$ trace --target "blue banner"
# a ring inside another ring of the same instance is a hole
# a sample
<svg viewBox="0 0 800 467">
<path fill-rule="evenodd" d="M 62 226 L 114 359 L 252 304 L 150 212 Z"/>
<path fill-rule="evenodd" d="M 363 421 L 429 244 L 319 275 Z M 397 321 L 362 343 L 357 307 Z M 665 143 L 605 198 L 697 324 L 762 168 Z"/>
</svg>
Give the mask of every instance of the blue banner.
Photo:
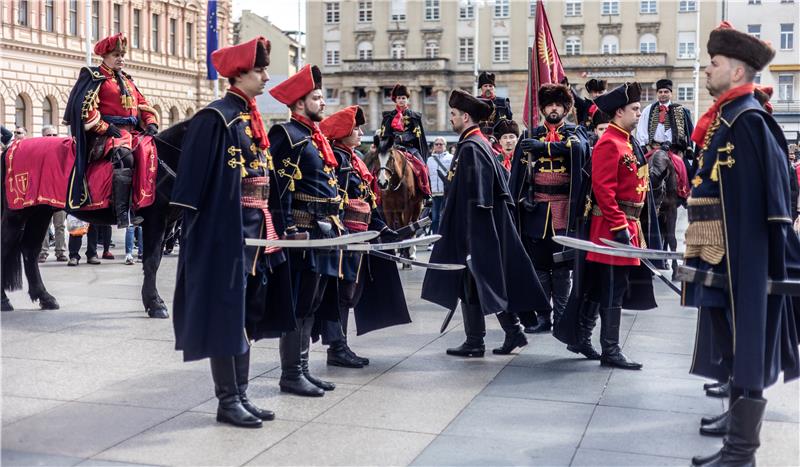
<svg viewBox="0 0 800 467">
<path fill-rule="evenodd" d="M 206 37 L 207 41 L 206 48 L 207 76 L 207 80 L 217 80 L 218 76 L 217 71 L 214 67 L 211 60 L 211 55 L 218 47 L 217 11 L 217 0 L 209 0 L 207 7 L 207 28 Z"/>
</svg>

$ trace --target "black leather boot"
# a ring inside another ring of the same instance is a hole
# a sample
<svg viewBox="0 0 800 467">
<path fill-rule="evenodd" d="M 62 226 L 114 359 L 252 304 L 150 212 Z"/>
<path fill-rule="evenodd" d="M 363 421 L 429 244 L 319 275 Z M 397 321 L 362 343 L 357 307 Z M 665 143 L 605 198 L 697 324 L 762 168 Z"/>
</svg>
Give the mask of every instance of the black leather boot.
<svg viewBox="0 0 800 467">
<path fill-rule="evenodd" d="M 551 287 L 553 308 L 552 319 L 553 324 L 559 321 L 565 310 L 567 305 L 571 289 L 571 272 L 569 268 L 565 267 L 555 267 L 552 272 L 552 283 Z"/>
<path fill-rule="evenodd" d="M 596 321 L 599 315 L 599 303 L 586 301 L 582 308 L 578 320 L 578 327 L 577 331 L 578 343 L 575 345 L 568 345 L 567 349 L 572 352 L 581 354 L 590 360 L 598 360 L 602 357 L 593 346 L 591 340 L 592 332 L 596 324 Z"/>
<path fill-rule="evenodd" d="M 344 344 L 345 346 L 345 350 L 351 358 L 357 361 L 363 365 L 361 366 L 368 366 L 370 362 L 369 358 L 362 357 L 356 354 L 353 350 L 349 348 L 349 346 L 346 340 Z"/>
<path fill-rule="evenodd" d="M 525 347 L 529 343 L 522 330 L 519 318 L 515 313 L 501 312 L 496 315 L 502 328 L 505 332 L 505 338 L 502 346 L 492 350 L 493 354 L 502 355 L 508 355 L 517 348 Z"/>
<path fill-rule="evenodd" d="M 352 357 L 344 340 L 341 340 L 331 343 L 327 351 L 327 364 L 329 365 L 350 368 L 363 368 L 364 365 L 358 360 Z"/>
<path fill-rule="evenodd" d="M 240 400 L 243 407 L 254 416 L 264 421 L 270 421 L 275 419 L 275 413 L 269 410 L 261 409 L 254 405 L 248 398 L 246 393 L 249 383 L 250 349 L 243 354 L 234 357 L 236 372 L 236 377 Z"/>
<path fill-rule="evenodd" d="M 279 384 L 280 391 L 308 397 L 320 397 L 324 395 L 324 391 L 307 380 L 303 373 L 301 363 L 301 333 L 300 328 L 283 334 L 280 340 L 279 347 L 281 362 L 281 368 L 282 372 Z"/>
<path fill-rule="evenodd" d="M 703 389 L 704 391 L 709 389 L 718 387 L 726 383 L 722 382 L 716 382 L 714 383 L 706 383 L 703 385 Z"/>
<path fill-rule="evenodd" d="M 704 458 L 696 457 L 692 459 L 694 466 L 715 467 L 756 467 L 755 454 L 760 444 L 759 434 L 767 401 L 763 399 L 756 399 L 745 397 L 740 397 L 730 406 L 730 420 L 728 432 L 725 436 L 722 449 L 717 453 Z"/>
<path fill-rule="evenodd" d="M 309 371 L 309 363 L 311 336 L 311 332 L 314 322 L 314 317 L 302 319 L 300 325 L 301 337 L 300 346 L 300 361 L 302 373 L 306 380 L 318 388 L 324 391 L 330 391 L 335 389 L 335 383 L 324 381 L 312 376 Z"/>
<path fill-rule="evenodd" d="M 232 357 L 215 357 L 210 359 L 211 372 L 215 387 L 215 394 L 219 401 L 216 419 L 218 422 L 225 423 L 240 427 L 251 428 L 260 428 L 262 425 L 262 421 L 245 409 L 241 402 L 238 390 L 234 358 Z"/>
<path fill-rule="evenodd" d="M 699 430 L 701 435 L 715 437 L 722 437 L 727 433 L 730 419 L 730 411 L 726 411 L 715 417 L 708 419 L 705 418 L 701 419 L 701 426 Z M 707 424 L 702 422 L 707 420 Z"/>
<path fill-rule="evenodd" d="M 725 398 L 730 396 L 730 383 L 728 382 L 715 387 L 710 388 L 705 391 L 707 396 L 711 397 L 720 398 Z"/>
<path fill-rule="evenodd" d="M 609 308 L 600 307 L 601 327 L 601 334 L 600 338 L 602 349 L 602 354 L 600 358 L 601 366 L 614 367 L 622 369 L 637 370 L 641 369 L 643 365 L 627 358 L 622 352 L 619 345 L 620 324 L 621 316 L 621 308 L 617 307 Z"/>
<path fill-rule="evenodd" d="M 130 224 L 137 225 L 143 223 L 143 218 L 136 216 L 131 218 L 130 214 L 131 204 L 131 192 L 133 177 L 133 169 L 129 168 L 113 168 L 112 184 L 112 188 L 114 207 L 117 219 L 118 228 L 127 228 Z"/>
<path fill-rule="evenodd" d="M 485 350 L 484 338 L 485 336 L 485 322 L 482 309 L 479 304 L 468 305 L 462 301 L 461 306 L 466 336 L 466 341 L 458 347 L 446 349 L 447 355 L 463 357 L 475 357 L 479 358 L 484 356 Z"/>
<path fill-rule="evenodd" d="M 545 311 L 537 311 L 537 324 L 524 327 L 524 332 L 530 334 L 550 332 L 552 328 L 552 323 L 550 319 L 550 310 Z M 553 291 L 553 283 L 550 270 L 537 270 L 536 273 L 546 297 L 551 298 Z"/>
</svg>

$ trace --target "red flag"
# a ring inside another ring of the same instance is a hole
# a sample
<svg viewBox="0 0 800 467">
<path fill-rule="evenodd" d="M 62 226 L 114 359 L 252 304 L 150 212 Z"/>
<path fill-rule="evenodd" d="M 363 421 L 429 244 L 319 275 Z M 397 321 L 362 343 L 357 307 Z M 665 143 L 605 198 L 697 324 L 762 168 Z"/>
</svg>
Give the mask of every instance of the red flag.
<svg viewBox="0 0 800 467">
<path fill-rule="evenodd" d="M 537 91 L 541 85 L 551 83 L 557 84 L 562 82 L 566 76 L 563 68 L 544 8 L 544 0 L 537 1 L 535 20 L 535 29 L 536 33 L 534 41 L 530 66 L 534 68 L 528 71 L 533 74 L 533 92 L 526 88 L 526 97 L 524 102 L 523 119 L 528 128 L 538 126 L 539 114 L 537 96 Z M 529 124 L 530 105 L 533 107 L 533 125 Z"/>
</svg>

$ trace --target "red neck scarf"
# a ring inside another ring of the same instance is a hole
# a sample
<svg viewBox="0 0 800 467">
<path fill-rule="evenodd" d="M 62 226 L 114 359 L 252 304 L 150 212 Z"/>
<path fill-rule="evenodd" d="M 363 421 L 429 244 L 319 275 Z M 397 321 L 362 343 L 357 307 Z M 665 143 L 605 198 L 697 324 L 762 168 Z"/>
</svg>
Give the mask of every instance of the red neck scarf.
<svg viewBox="0 0 800 467">
<path fill-rule="evenodd" d="M 752 82 L 731 89 L 727 91 L 717 99 L 714 103 L 700 118 L 690 138 L 699 146 L 703 145 L 707 131 L 719 112 L 722 105 L 737 98 L 754 92 L 755 86 Z"/>
<path fill-rule="evenodd" d="M 666 120 L 667 106 L 662 104 L 659 104 L 658 123 L 663 124 L 664 124 Z"/>
<path fill-rule="evenodd" d="M 267 137 L 267 132 L 257 105 L 255 98 L 250 98 L 241 90 L 233 86 L 230 86 L 229 91 L 245 100 L 248 105 L 249 112 L 251 119 L 251 128 L 253 132 L 253 139 L 256 140 L 260 149 L 265 150 L 270 147 L 269 141 Z"/>
<path fill-rule="evenodd" d="M 503 156 L 502 164 L 504 168 L 509 171 L 511 170 L 511 163 L 514 151 L 507 152 L 503 149 L 501 149 L 501 153 Z"/>
<path fill-rule="evenodd" d="M 338 167 L 338 163 L 336 160 L 329 142 L 325 137 L 319 128 L 318 124 L 305 117 L 292 112 L 291 118 L 310 128 L 312 132 L 311 139 L 315 146 L 318 150 L 324 162 L 324 164 L 330 167 Z"/>
<path fill-rule="evenodd" d="M 546 122 L 545 123 L 545 128 L 547 129 L 547 133 L 545 139 L 546 142 L 560 142 L 561 138 L 557 130 L 563 125 L 554 126 Z"/>
<path fill-rule="evenodd" d="M 402 108 L 396 105 L 396 110 L 397 112 L 393 119 L 391 123 L 391 127 L 395 130 L 400 132 L 404 131 L 403 114 L 407 108 Z"/>
<path fill-rule="evenodd" d="M 353 149 L 346 146 L 340 143 L 334 143 L 335 146 L 347 152 L 350 156 L 350 162 L 353 168 L 358 175 L 362 180 L 368 184 L 371 184 L 374 177 L 369 171 L 365 164 L 355 153 Z"/>
</svg>

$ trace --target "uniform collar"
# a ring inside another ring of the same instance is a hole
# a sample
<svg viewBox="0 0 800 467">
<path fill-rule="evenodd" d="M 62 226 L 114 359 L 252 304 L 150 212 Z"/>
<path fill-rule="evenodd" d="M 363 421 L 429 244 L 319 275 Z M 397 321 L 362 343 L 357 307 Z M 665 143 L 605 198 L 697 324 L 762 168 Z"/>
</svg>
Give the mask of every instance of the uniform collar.
<svg viewBox="0 0 800 467">
<path fill-rule="evenodd" d="M 101 63 L 99 67 L 100 72 L 105 76 L 108 77 L 113 77 L 116 73 L 104 63 Z"/>
<path fill-rule="evenodd" d="M 477 133 L 480 133 L 480 129 L 478 125 L 474 125 L 462 132 L 462 133 L 459 139 L 459 143 L 465 139 Z"/>
<path fill-rule="evenodd" d="M 612 122 L 611 123 L 610 122 L 606 131 L 610 131 L 613 134 L 622 137 L 628 140 L 631 136 L 630 132 L 627 131 Z"/>
</svg>

